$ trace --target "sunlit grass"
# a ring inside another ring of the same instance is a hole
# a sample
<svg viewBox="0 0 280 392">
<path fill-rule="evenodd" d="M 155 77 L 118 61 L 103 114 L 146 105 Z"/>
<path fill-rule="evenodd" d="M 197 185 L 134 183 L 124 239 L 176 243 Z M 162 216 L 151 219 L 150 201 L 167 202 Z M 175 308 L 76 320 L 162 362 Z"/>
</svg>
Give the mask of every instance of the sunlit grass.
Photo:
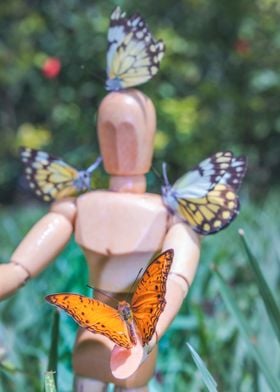
<svg viewBox="0 0 280 392">
<path fill-rule="evenodd" d="M 198 370 L 192 360 L 185 342 L 190 342 L 207 366 L 218 385 L 218 390 L 240 391 L 269 390 L 262 374 L 249 354 L 245 343 L 221 296 L 219 286 L 211 270 L 212 263 L 216 265 L 233 292 L 238 306 L 244 317 L 254 332 L 254 336 L 265 360 L 269 361 L 273 351 L 273 362 L 270 370 L 276 374 L 280 363 L 279 343 L 276 338 L 260 296 L 256 282 L 238 235 L 238 230 L 241 226 L 246 232 L 246 237 L 272 292 L 279 304 L 279 251 L 277 244 L 279 217 L 278 199 L 276 194 L 271 194 L 263 205 L 257 207 L 244 200 L 241 214 L 228 230 L 204 240 L 201 261 L 196 279 L 186 300 L 178 316 L 161 341 L 156 377 L 151 382 L 151 391 L 196 391 L 203 390 L 203 384 Z M 51 329 L 52 309 L 44 300 L 45 295 L 52 292 L 69 291 L 88 294 L 87 284 L 87 273 L 83 254 L 72 240 L 60 256 L 38 277 L 29 283 L 14 296 L 0 304 L 0 356 L 4 356 L 8 364 L 14 368 L 14 372 L 0 368 L 0 391 L 9 392 L 20 390 L 41 391 L 48 362 Z M 45 211 L 40 206 L 0 211 L 1 226 L 2 230 L 0 234 L 2 261 L 8 261 L 12 251 L 31 225 L 36 222 Z M 72 388 L 71 352 L 73 346 L 77 327 L 66 315 L 61 314 L 58 369 L 58 391 L 67 392 Z"/>
</svg>

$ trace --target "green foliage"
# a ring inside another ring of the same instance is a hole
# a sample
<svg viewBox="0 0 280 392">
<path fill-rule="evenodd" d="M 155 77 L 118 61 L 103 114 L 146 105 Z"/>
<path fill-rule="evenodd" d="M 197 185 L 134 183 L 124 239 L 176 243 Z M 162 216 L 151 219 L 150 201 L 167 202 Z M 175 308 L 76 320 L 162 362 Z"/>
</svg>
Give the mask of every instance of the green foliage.
<svg viewBox="0 0 280 392">
<path fill-rule="evenodd" d="M 208 370 L 205 364 L 198 354 L 194 349 L 188 342 L 187 345 L 191 353 L 193 359 L 197 367 L 201 374 L 202 378 L 203 381 L 209 392 L 217 392 L 217 384 L 211 374 Z"/>
<path fill-rule="evenodd" d="M 241 335 L 243 336 L 248 347 L 248 352 L 254 359 L 258 365 L 260 369 L 264 375 L 268 384 L 273 392 L 279 391 L 280 385 L 275 375 L 271 371 L 270 367 L 268 363 L 264 358 L 264 356 L 256 344 L 254 334 L 250 327 L 248 322 L 240 311 L 234 298 L 234 294 L 230 288 L 226 283 L 219 271 L 213 270 L 215 275 L 222 295 L 227 307 L 235 320 Z"/>
<path fill-rule="evenodd" d="M 151 383 L 152 391 L 160 392 L 166 390 L 182 392 L 187 390 L 196 391 L 202 390 L 202 383 L 200 374 L 193 362 L 185 343 L 189 341 L 203 359 L 218 385 L 218 390 L 235 391 L 268 390 L 267 383 L 253 360 L 235 321 L 229 313 L 221 297 L 219 285 L 212 275 L 210 266 L 215 263 L 234 292 L 235 301 L 252 333 L 253 339 L 261 353 L 263 361 L 269 362 L 271 372 L 277 374 L 280 357 L 279 344 L 272 328 L 257 287 L 254 275 L 241 246 L 237 232 L 241 226 L 247 234 L 247 240 L 257 259 L 261 270 L 277 302 L 280 298 L 278 230 L 279 214 L 277 193 L 270 195 L 260 208 L 243 199 L 241 214 L 230 227 L 219 234 L 205 238 L 202 244 L 202 256 L 197 275 L 189 294 L 180 312 L 171 326 L 160 342 L 160 351 L 156 374 Z M 53 309 L 44 299 L 45 295 L 55 292 L 77 292 L 87 295 L 87 274 L 84 257 L 72 241 L 53 264 L 37 278 L 31 281 L 15 295 L 0 304 L 0 354 L 2 366 L 0 368 L 0 389 L 5 385 L 4 391 L 25 390 L 40 391 L 47 366 L 50 347 L 51 321 Z M 2 226 L 0 237 L 3 261 L 8 260 L 14 248 L 33 223 L 46 211 L 40 207 L 35 208 L 31 206 L 23 209 L 0 211 Z M 62 312 L 61 316 L 58 369 L 58 388 L 60 392 L 69 391 L 72 384 L 71 354 L 77 328 L 75 323 Z M 15 370 L 11 374 L 5 364 L 7 364 Z M 273 351 L 273 363 L 270 362 Z"/>
<path fill-rule="evenodd" d="M 53 315 L 51 334 L 51 342 L 49 351 L 48 364 L 47 370 L 48 372 L 53 374 L 52 378 L 53 378 L 55 384 L 57 384 L 57 376 L 58 358 L 59 336 L 59 330 L 60 314 L 58 310 L 54 310 Z"/>
<path fill-rule="evenodd" d="M 244 231 L 240 229 L 239 233 L 247 255 L 249 263 L 250 263 L 251 267 L 254 272 L 257 285 L 267 311 L 268 316 L 271 322 L 271 324 L 277 337 L 280 343 L 280 311 L 276 301 L 271 290 L 262 273 L 258 262 L 254 256 L 246 240 Z"/>
<path fill-rule="evenodd" d="M 51 372 L 47 372 L 45 375 L 45 392 L 56 392 L 55 379 L 54 374 Z"/>
<path fill-rule="evenodd" d="M 95 126 L 95 118 L 98 105 L 104 95 L 105 60 L 109 14 L 118 2 L 129 14 L 138 11 L 145 17 L 155 36 L 164 38 L 167 48 L 160 72 L 154 79 L 140 88 L 150 96 L 154 102 L 158 113 L 158 130 L 155 156 L 156 164 L 164 158 L 170 165 L 174 178 L 208 155 L 221 149 L 231 149 L 248 155 L 251 169 L 249 182 L 255 185 L 253 195 L 262 194 L 272 182 L 278 179 L 279 155 L 278 151 L 280 127 L 278 98 L 280 87 L 278 51 L 280 44 L 278 27 L 280 8 L 277 0 L 232 0 L 226 1 L 188 0 L 152 2 L 132 3 L 127 1 L 75 0 L 24 1 L 12 0 L 0 5 L 1 34 L 0 49 L 0 85 L 1 107 L 0 184 L 3 188 L 1 201 L 11 201 L 19 173 L 15 149 L 21 144 L 44 148 L 69 160 L 72 164 L 82 167 L 89 165 L 98 154 Z M 43 63 L 49 56 L 58 58 L 62 66 L 60 73 L 53 79 L 46 78 L 42 72 Z"/>
</svg>

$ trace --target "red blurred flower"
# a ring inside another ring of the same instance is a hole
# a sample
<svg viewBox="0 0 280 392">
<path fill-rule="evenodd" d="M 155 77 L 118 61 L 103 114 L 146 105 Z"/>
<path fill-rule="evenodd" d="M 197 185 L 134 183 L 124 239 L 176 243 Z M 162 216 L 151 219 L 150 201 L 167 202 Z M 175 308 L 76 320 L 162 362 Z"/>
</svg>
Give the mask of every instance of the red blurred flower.
<svg viewBox="0 0 280 392">
<path fill-rule="evenodd" d="M 48 57 L 44 62 L 42 66 L 42 72 L 45 77 L 51 79 L 55 78 L 60 73 L 61 67 L 61 63 L 59 59 L 55 57 Z"/>
<path fill-rule="evenodd" d="M 240 38 L 236 40 L 234 44 L 234 48 L 235 52 L 242 55 L 247 54 L 249 53 L 251 48 L 250 47 L 250 43 L 245 39 Z"/>
</svg>

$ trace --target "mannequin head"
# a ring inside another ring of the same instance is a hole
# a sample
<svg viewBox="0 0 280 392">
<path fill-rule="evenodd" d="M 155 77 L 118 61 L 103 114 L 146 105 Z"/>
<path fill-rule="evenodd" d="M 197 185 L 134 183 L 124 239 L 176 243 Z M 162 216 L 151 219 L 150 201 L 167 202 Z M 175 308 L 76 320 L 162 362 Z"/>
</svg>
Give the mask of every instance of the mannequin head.
<svg viewBox="0 0 280 392">
<path fill-rule="evenodd" d="M 155 110 L 151 100 L 138 90 L 132 89 L 110 93 L 104 98 L 100 105 L 98 113 L 97 128 L 100 147 L 105 169 L 107 173 L 113 176 L 142 176 L 150 170 L 153 151 L 153 144 L 156 126 L 156 121 Z"/>
</svg>

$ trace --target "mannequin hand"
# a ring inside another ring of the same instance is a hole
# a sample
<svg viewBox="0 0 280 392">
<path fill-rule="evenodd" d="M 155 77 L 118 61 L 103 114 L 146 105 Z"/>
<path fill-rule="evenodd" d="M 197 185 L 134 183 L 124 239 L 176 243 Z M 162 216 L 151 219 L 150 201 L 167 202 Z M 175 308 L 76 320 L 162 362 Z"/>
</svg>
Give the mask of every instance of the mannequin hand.
<svg viewBox="0 0 280 392">
<path fill-rule="evenodd" d="M 157 332 L 155 332 L 151 339 L 143 348 L 143 355 L 141 363 L 142 363 L 146 360 L 150 353 L 151 353 L 158 343 L 158 336 Z"/>
<path fill-rule="evenodd" d="M 142 362 L 143 354 L 143 348 L 141 340 L 137 336 L 137 344 L 130 349 L 123 348 L 117 345 L 115 345 L 111 354 L 110 366 L 113 376 L 120 379 L 124 379 L 127 378 L 135 372 Z"/>
<path fill-rule="evenodd" d="M 111 357 L 110 365 L 112 373 L 116 378 L 122 379 L 127 378 L 133 374 L 138 368 L 147 358 L 157 343 L 157 333 L 155 333 L 149 343 L 143 347 L 141 341 L 139 337 L 137 337 L 137 344 L 130 349 L 126 349 L 119 346 L 115 345 L 112 352 Z"/>
</svg>

